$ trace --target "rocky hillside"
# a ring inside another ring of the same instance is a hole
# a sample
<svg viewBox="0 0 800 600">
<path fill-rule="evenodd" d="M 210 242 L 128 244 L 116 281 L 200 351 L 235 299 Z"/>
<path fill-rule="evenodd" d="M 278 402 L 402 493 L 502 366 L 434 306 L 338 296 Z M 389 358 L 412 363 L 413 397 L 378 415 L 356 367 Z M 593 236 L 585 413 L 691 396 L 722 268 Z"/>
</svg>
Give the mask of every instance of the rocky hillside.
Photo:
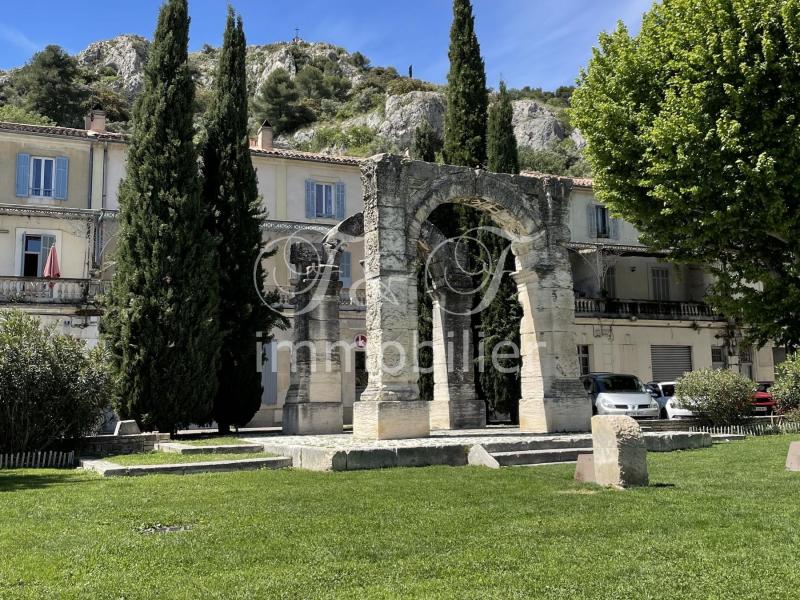
<svg viewBox="0 0 800 600">
<path fill-rule="evenodd" d="M 294 78 L 305 66 L 312 65 L 345 81 L 346 87 L 339 97 L 314 102 L 313 121 L 303 128 L 276 138 L 276 144 L 316 151 L 362 153 L 383 150 L 404 151 L 412 146 L 415 129 L 426 120 L 439 136 L 443 135 L 445 96 L 440 86 L 400 76 L 394 68 L 371 67 L 365 56 L 329 44 L 300 42 L 248 46 L 247 63 L 250 90 L 254 95 L 259 92 L 272 72 L 282 67 Z M 109 40 L 95 42 L 77 55 L 78 62 L 87 71 L 103 78 L 107 85 L 130 103 L 141 89 L 150 42 L 141 36 L 122 35 Z M 585 143 L 579 134 L 568 126 L 563 117 L 563 105 L 519 94 L 514 103 L 514 127 L 520 147 L 535 152 L 568 150 L 577 152 Z M 199 110 L 208 97 L 218 56 L 217 48 L 205 46 L 202 50 L 191 54 L 190 61 L 198 87 Z M 257 126 L 259 114 L 252 114 L 252 125 Z"/>
</svg>

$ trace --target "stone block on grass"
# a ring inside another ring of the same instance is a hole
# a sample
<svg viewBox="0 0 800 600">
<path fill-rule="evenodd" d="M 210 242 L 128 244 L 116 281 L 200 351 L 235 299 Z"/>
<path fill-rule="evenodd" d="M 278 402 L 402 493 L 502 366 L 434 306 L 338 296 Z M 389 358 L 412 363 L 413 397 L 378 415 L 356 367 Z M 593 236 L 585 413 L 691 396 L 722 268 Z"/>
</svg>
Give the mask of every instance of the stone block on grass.
<svg viewBox="0 0 800 600">
<path fill-rule="evenodd" d="M 796 472 L 800 472 L 800 442 L 791 442 L 789 448 L 785 465 L 787 470 Z"/>
<path fill-rule="evenodd" d="M 640 426 L 633 418 L 625 416 L 594 416 L 591 422 L 592 429 L 595 482 L 603 486 L 611 486 L 619 488 L 648 485 L 647 458 L 647 451 Z"/>
<path fill-rule="evenodd" d="M 586 483 L 595 483 L 594 458 L 592 454 L 585 453 L 587 454 L 579 454 L 577 458 L 576 468 L 574 476 L 575 481 Z"/>
</svg>

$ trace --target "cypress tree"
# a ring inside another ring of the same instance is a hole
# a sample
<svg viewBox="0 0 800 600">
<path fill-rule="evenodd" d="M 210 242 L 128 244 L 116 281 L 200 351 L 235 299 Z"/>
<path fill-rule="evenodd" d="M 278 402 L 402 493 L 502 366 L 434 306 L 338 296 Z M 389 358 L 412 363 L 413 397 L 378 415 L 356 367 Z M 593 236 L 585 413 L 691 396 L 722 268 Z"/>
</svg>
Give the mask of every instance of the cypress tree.
<svg viewBox="0 0 800 600">
<path fill-rule="evenodd" d="M 486 157 L 486 132 L 488 99 L 484 66 L 484 62 L 480 54 L 480 47 L 474 29 L 474 19 L 470 0 L 454 0 L 449 52 L 450 68 L 448 75 L 447 97 L 447 109 L 445 118 L 444 159 L 447 164 L 461 165 L 473 167 L 485 165 Z"/>
<path fill-rule="evenodd" d="M 207 420 L 217 388 L 217 364 L 219 355 L 217 257 L 213 237 L 204 229 L 205 213 L 200 192 L 192 116 L 195 90 L 187 61 L 189 22 L 187 0 L 167 0 L 161 9 L 144 77 L 144 85 L 133 112 L 133 133 L 127 156 L 127 175 L 120 189 L 120 220 L 115 273 L 103 327 L 117 378 L 117 408 L 123 418 L 135 418 L 145 428 L 173 432 L 182 424 Z"/>
<path fill-rule="evenodd" d="M 415 129 L 413 145 L 413 150 L 414 158 L 429 162 L 435 162 L 436 158 L 436 152 L 441 149 L 441 142 L 427 121 L 425 121 Z"/>
<path fill-rule="evenodd" d="M 493 350 L 499 343 L 510 341 L 519 348 L 519 328 L 522 315 L 522 308 L 518 301 L 516 285 L 509 275 L 504 274 L 495 297 L 487 308 L 480 313 L 481 328 L 484 334 L 484 353 L 483 370 L 480 374 L 480 386 L 491 411 L 509 413 L 513 422 L 518 423 L 518 402 L 521 394 L 519 372 L 504 373 L 497 370 L 495 366 L 508 370 L 519 367 L 520 359 L 500 358 L 495 365 L 492 359 Z M 497 100 L 489 107 L 488 120 L 487 152 L 488 168 L 492 172 L 517 174 L 519 170 L 517 144 L 512 125 L 513 109 L 505 84 L 501 82 Z M 514 258 L 510 252 L 504 257 L 503 252 L 510 242 L 486 228 L 497 227 L 488 216 L 483 214 L 478 237 L 494 269 L 502 268 L 506 273 L 515 271 Z M 508 354 L 509 348 L 501 347 L 497 355 Z"/>
<path fill-rule="evenodd" d="M 257 341 L 265 342 L 277 320 L 281 323 L 283 318 L 264 304 L 254 283 L 253 269 L 258 259 L 257 280 L 263 281 L 259 256 L 262 246 L 261 224 L 266 217 L 258 194 L 256 174 L 252 164 L 248 140 L 248 102 L 245 58 L 246 44 L 241 17 L 236 18 L 233 9 L 229 7 L 223 45 L 220 54 L 212 102 L 206 121 L 207 137 L 202 149 L 203 197 L 208 209 L 207 227 L 219 245 L 219 319 L 222 338 L 218 374 L 219 383 L 212 414 L 222 432 L 245 425 L 260 408 L 262 393 L 261 375 L 256 368 Z"/>
<path fill-rule="evenodd" d="M 487 149 L 487 166 L 489 171 L 500 173 L 510 173 L 515 174 L 519 173 L 519 163 L 517 145 L 512 123 L 513 107 L 505 83 L 501 81 L 497 100 L 490 106 L 488 114 Z"/>
</svg>

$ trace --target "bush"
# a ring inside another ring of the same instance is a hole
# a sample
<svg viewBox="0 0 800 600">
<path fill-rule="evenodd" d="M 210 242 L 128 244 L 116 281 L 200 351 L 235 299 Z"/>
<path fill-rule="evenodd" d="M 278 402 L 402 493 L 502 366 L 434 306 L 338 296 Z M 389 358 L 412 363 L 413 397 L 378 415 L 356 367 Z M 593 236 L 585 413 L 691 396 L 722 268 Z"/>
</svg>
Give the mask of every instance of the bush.
<svg viewBox="0 0 800 600">
<path fill-rule="evenodd" d="M 753 381 L 730 370 L 703 369 L 688 373 L 677 381 L 675 394 L 685 407 L 707 418 L 715 425 L 724 425 L 733 424 L 750 414 L 751 406 L 751 398 L 755 385 Z"/>
<path fill-rule="evenodd" d="M 795 353 L 787 357 L 787 360 L 777 366 L 775 384 L 770 390 L 776 402 L 776 408 L 778 412 L 782 414 L 787 412 L 800 410 L 800 353 Z"/>
<path fill-rule="evenodd" d="M 110 380 L 103 351 L 99 347 L 87 353 L 83 342 L 73 337 L 57 333 L 53 327 L 42 327 L 39 319 L 18 311 L 2 311 L 0 315 L 0 452 L 19 452 L 46 449 L 63 440 L 74 439 L 94 432 L 102 420 L 103 408 L 110 403 Z"/>
<path fill-rule="evenodd" d="M 408 78 L 401 78 L 390 81 L 386 87 L 388 95 L 400 95 L 416 91 L 435 91 L 436 87 L 429 83 L 418 79 Z"/>
</svg>

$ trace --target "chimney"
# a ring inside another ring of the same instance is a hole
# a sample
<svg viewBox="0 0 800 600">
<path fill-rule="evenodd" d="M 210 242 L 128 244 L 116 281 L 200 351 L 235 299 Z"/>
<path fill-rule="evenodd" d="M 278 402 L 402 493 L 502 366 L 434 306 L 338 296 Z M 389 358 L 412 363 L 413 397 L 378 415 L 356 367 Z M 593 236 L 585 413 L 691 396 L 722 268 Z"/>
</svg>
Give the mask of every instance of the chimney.
<svg viewBox="0 0 800 600">
<path fill-rule="evenodd" d="M 273 150 L 273 129 L 268 120 L 265 120 L 259 129 L 257 134 L 256 147 L 262 150 Z"/>
<path fill-rule="evenodd" d="M 85 127 L 88 131 L 96 133 L 106 133 L 106 112 L 102 110 L 92 110 L 86 118 L 85 116 Z"/>
</svg>

